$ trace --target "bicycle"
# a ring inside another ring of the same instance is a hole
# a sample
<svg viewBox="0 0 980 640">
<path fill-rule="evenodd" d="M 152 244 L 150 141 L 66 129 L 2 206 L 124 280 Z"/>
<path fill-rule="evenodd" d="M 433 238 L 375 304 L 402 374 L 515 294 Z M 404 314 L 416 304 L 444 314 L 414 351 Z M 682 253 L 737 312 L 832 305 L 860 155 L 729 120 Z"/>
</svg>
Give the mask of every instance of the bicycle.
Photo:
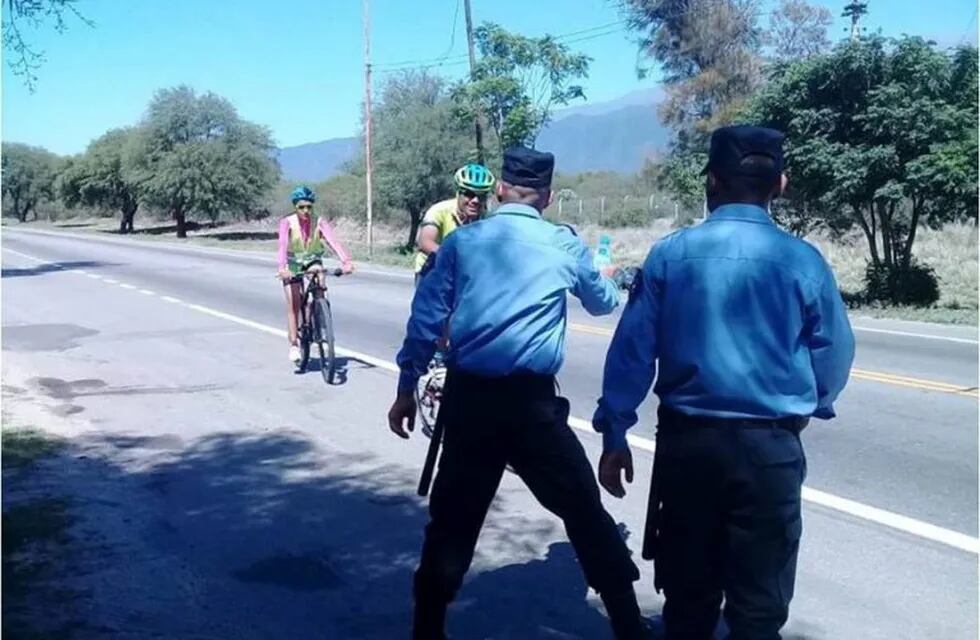
<svg viewBox="0 0 980 640">
<path fill-rule="evenodd" d="M 446 375 L 446 368 L 442 358 L 434 358 L 429 365 L 427 373 L 422 376 L 417 383 L 415 392 L 418 415 L 420 419 L 422 432 L 428 439 L 432 437 L 441 402 Z"/>
<path fill-rule="evenodd" d="M 343 270 L 325 271 L 318 260 L 307 265 L 303 271 L 304 286 L 302 292 L 302 303 L 298 320 L 298 334 L 301 358 L 296 371 L 300 373 L 306 372 L 309 362 L 311 348 L 314 342 L 318 345 L 320 356 L 320 372 L 327 385 L 333 385 L 336 371 L 334 332 L 331 310 L 326 287 L 322 280 L 322 275 L 331 275 L 337 277 L 344 275 Z"/>
</svg>

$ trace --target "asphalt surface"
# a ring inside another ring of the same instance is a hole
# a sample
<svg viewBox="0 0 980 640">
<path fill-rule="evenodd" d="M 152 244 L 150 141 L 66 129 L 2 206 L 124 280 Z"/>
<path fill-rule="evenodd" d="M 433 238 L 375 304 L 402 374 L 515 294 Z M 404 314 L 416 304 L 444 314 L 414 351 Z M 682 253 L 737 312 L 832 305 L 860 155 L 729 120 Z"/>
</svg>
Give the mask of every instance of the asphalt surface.
<svg viewBox="0 0 980 640">
<path fill-rule="evenodd" d="M 408 621 L 409 577 L 424 522 L 423 504 L 411 496 L 426 444 L 420 437 L 404 444 L 388 432 L 383 419 L 396 385 L 390 365 L 400 344 L 412 291 L 410 275 L 371 266 L 330 284 L 338 343 L 361 357 L 349 361 L 345 384 L 326 388 L 317 374 L 295 376 L 286 358 L 283 303 L 271 256 L 99 238 L 3 231 L 3 320 L 4 382 L 15 396 L 71 423 L 79 442 L 96 449 L 119 470 L 116 490 L 99 473 L 99 493 L 116 491 L 120 511 L 139 513 L 152 532 L 140 541 L 148 561 L 134 563 L 130 580 L 135 585 L 161 562 L 199 590 L 175 589 L 167 601 L 194 609 L 183 623 L 159 613 L 148 588 L 103 587 L 108 619 L 127 607 L 144 610 L 168 638 L 208 629 L 217 637 L 265 637 L 277 619 L 287 617 L 299 637 L 399 637 Z M 854 318 L 859 350 L 852 379 L 838 405 L 838 420 L 813 423 L 805 433 L 810 488 L 796 597 L 786 638 L 974 638 L 977 634 L 977 329 Z M 460 638 L 606 637 L 601 616 L 585 589 L 558 523 L 538 506 L 515 478 L 509 476 L 488 522 L 473 571 L 449 627 Z M 616 317 L 590 318 L 573 302 L 567 360 L 559 381 L 576 417 L 589 419 L 600 386 L 602 362 Z M 635 447 L 638 478 L 624 501 L 605 500 L 638 553 L 651 455 Z M 652 567 L 643 562 L 640 590 L 644 610 L 654 616 L 662 604 L 652 589 Z M 655 403 L 649 401 L 634 435 L 652 440 Z M 324 575 L 306 576 L 305 588 L 295 584 L 315 555 Z M 597 461 L 600 439 L 584 431 L 579 437 Z M 231 603 L 248 603 L 239 618 L 221 609 Z M 119 524 L 114 535 L 124 540 L 127 527 Z"/>
</svg>

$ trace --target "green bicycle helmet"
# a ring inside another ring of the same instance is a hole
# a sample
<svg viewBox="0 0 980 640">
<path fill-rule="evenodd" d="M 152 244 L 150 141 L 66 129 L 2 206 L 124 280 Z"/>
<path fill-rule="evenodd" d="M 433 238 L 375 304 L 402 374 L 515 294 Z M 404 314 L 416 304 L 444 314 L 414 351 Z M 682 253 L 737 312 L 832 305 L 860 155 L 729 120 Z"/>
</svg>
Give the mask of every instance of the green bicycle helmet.
<svg viewBox="0 0 980 640">
<path fill-rule="evenodd" d="M 471 163 L 460 168 L 454 175 L 454 182 L 457 190 L 467 190 L 481 194 L 489 193 L 493 189 L 495 182 L 495 178 L 488 168 L 479 164 Z"/>
</svg>

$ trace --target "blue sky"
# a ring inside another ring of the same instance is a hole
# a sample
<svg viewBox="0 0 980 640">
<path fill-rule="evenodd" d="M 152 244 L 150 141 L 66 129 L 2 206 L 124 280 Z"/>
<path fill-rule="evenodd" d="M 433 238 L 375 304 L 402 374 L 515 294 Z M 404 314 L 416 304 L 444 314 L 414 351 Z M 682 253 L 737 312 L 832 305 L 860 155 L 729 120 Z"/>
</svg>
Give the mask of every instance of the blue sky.
<svg viewBox="0 0 980 640">
<path fill-rule="evenodd" d="M 80 152 L 93 139 L 109 129 L 137 122 L 156 89 L 187 83 L 200 91 L 211 90 L 233 101 L 243 117 L 270 127 L 279 146 L 287 146 L 354 134 L 359 126 L 363 81 L 363 44 L 360 0 L 78 0 L 78 9 L 97 24 L 92 29 L 70 18 L 68 32 L 59 35 L 50 26 L 34 31 L 25 26 L 25 33 L 46 56 L 34 95 L 3 64 L 2 139 L 39 145 L 61 154 Z M 455 38 L 451 38 L 458 0 L 372 0 L 372 59 L 381 71 L 387 62 L 431 60 L 447 54 L 450 62 L 466 52 L 462 10 L 456 19 Z M 488 19 L 528 35 L 567 34 L 621 21 L 615 0 L 472 0 L 475 24 Z M 927 36 L 945 45 L 977 40 L 976 0 L 870 0 L 866 26 L 892 36 L 907 33 Z M 641 82 L 635 74 L 636 47 L 629 34 L 615 28 L 570 36 L 569 40 L 615 31 L 570 45 L 594 58 L 585 91 L 591 102 L 605 101 L 656 84 L 656 74 Z M 465 64 L 440 66 L 436 71 L 454 78 L 466 71 Z M 832 39 L 845 36 L 847 21 L 838 17 L 831 31 Z M 845 0 L 816 0 L 838 16 Z"/>
</svg>

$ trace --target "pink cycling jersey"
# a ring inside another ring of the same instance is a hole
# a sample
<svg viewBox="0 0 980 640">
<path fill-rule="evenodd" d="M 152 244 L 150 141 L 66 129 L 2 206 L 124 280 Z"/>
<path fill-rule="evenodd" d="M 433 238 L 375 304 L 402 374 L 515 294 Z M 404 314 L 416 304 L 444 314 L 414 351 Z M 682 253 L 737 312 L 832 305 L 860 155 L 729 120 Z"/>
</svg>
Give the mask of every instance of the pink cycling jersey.
<svg viewBox="0 0 980 640">
<path fill-rule="evenodd" d="M 343 245 L 335 235 L 332 228 L 325 218 L 321 217 L 318 220 L 318 229 L 323 239 L 334 252 L 343 264 L 351 263 L 351 258 Z M 288 248 L 290 234 L 288 216 L 280 221 L 278 233 L 278 264 L 280 270 L 286 269 L 288 264 Z M 300 227 L 304 242 L 308 240 L 310 233 L 310 216 L 298 216 Z"/>
</svg>

